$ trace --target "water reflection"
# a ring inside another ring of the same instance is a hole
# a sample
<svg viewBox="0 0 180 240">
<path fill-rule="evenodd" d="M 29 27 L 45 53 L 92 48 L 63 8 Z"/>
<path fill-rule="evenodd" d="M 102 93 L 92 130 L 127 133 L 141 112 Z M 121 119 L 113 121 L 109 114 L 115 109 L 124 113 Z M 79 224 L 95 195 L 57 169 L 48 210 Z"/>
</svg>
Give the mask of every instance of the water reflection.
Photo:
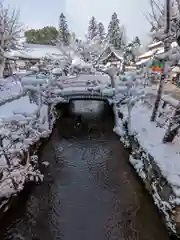
<svg viewBox="0 0 180 240">
<path fill-rule="evenodd" d="M 97 114 L 103 111 L 104 106 L 104 102 L 103 101 L 87 100 L 76 100 L 71 102 L 71 109 L 73 113 L 82 113 L 86 114 L 90 113 Z"/>
<path fill-rule="evenodd" d="M 162 224 L 159 216 L 149 196 L 145 194 L 142 187 L 128 163 L 128 157 L 121 144 L 118 137 L 112 132 L 113 122 L 107 118 L 84 119 L 89 128 L 80 125 L 77 129 L 73 117 L 60 119 L 52 135 L 50 140 L 41 153 L 41 161 L 47 161 L 51 163 L 45 173 L 45 180 L 43 184 L 36 187 L 28 198 L 27 201 L 18 205 L 6 226 L 0 229 L 0 239 L 9 240 L 116 240 L 169 240 L 167 232 Z M 76 108 L 76 111 L 80 107 L 84 111 L 84 102 Z M 85 102 L 88 110 L 93 106 Z M 94 109 L 99 109 L 99 102 Z"/>
</svg>

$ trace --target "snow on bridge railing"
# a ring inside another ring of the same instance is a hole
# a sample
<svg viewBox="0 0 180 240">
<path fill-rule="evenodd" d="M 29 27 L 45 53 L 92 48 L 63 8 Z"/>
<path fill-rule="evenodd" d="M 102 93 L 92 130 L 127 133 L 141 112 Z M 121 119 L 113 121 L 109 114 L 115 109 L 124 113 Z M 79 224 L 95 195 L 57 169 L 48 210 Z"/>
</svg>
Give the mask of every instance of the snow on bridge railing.
<svg viewBox="0 0 180 240">
<path fill-rule="evenodd" d="M 114 89 L 110 88 L 102 88 L 98 86 L 94 87 L 72 87 L 61 89 L 51 89 L 51 95 L 55 96 L 64 97 L 68 97 L 79 96 L 81 95 L 82 97 L 86 96 L 93 97 L 98 96 L 104 98 L 113 98 L 115 94 L 115 93 Z"/>
</svg>

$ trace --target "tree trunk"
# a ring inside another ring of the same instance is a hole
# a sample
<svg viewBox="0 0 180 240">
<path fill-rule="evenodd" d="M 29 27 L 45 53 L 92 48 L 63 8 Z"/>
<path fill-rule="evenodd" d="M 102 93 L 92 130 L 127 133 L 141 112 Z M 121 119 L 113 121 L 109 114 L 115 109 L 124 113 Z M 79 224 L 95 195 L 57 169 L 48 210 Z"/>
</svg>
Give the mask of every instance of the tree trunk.
<svg viewBox="0 0 180 240">
<path fill-rule="evenodd" d="M 166 131 L 163 139 L 163 143 L 172 142 L 177 134 L 180 127 L 180 103 L 179 103 L 175 110 L 171 119 L 168 127 Z"/>
<path fill-rule="evenodd" d="M 128 106 L 128 118 L 127 116 L 128 130 L 131 135 L 131 115 L 132 107 L 129 103 Z"/>
<path fill-rule="evenodd" d="M 4 73 L 5 63 L 5 59 L 2 59 L 0 62 L 0 79 L 4 78 Z"/>
<path fill-rule="evenodd" d="M 151 118 L 151 121 L 155 121 L 156 119 L 157 114 L 161 98 L 163 90 L 163 88 L 165 80 L 167 73 L 167 68 L 166 70 L 168 57 L 166 56 L 164 60 L 163 73 L 162 73 L 159 86 L 156 99 L 153 110 Z M 164 40 L 164 52 L 167 53 L 170 47 L 169 37 L 170 23 L 170 0 L 166 0 L 166 14 L 165 19 L 166 17 L 166 23 L 165 30 L 166 36 Z"/>
<path fill-rule="evenodd" d="M 153 110 L 151 118 L 151 122 L 152 121 L 154 122 L 156 119 L 160 103 L 162 95 L 164 83 L 166 75 L 163 73 L 162 73 L 159 85 L 156 99 Z"/>
</svg>

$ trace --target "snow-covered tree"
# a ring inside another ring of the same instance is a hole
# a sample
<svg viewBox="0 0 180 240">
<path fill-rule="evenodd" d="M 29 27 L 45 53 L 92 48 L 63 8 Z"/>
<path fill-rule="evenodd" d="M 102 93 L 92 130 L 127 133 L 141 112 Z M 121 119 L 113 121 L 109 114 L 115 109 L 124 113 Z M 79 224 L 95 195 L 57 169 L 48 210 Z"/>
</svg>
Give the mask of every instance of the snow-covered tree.
<svg viewBox="0 0 180 240">
<path fill-rule="evenodd" d="M 59 39 L 64 45 L 68 45 L 69 43 L 70 33 L 69 33 L 67 21 L 65 16 L 62 12 L 59 18 Z"/>
<path fill-rule="evenodd" d="M 131 65 L 130 64 L 135 62 L 136 59 L 139 54 L 139 51 L 138 50 L 141 44 L 140 41 L 141 40 L 137 37 L 136 36 L 132 42 L 130 42 L 122 47 L 123 56 L 122 71 L 123 73 L 125 70 L 125 66 Z"/>
<path fill-rule="evenodd" d="M 86 62 L 91 62 L 93 65 L 107 46 L 106 43 L 107 45 L 106 41 L 103 41 L 101 40 L 99 34 L 92 39 L 93 40 L 82 41 L 79 43 L 78 44 L 79 51 L 82 57 L 82 59 Z"/>
<path fill-rule="evenodd" d="M 133 41 L 133 45 L 139 47 L 141 44 L 141 42 L 138 36 L 136 36 Z"/>
<path fill-rule="evenodd" d="M 127 45 L 127 39 L 126 30 L 124 25 L 122 25 L 121 27 L 120 25 L 121 39 L 121 43 L 122 47 L 126 45 Z"/>
<path fill-rule="evenodd" d="M 131 114 L 134 107 L 139 101 L 144 100 L 145 97 L 146 99 L 146 95 L 147 95 L 145 90 L 143 87 L 142 81 L 139 81 L 139 80 L 136 74 L 129 73 L 129 74 L 125 76 L 125 80 L 124 87 L 126 86 L 125 92 L 124 90 L 119 90 L 119 99 L 121 100 L 116 102 L 117 109 L 119 113 L 123 111 L 121 111 L 122 106 L 124 109 L 124 103 L 127 108 L 127 115 L 119 117 L 122 119 L 122 125 L 125 135 L 127 134 L 130 135 L 132 134 L 131 123 Z"/>
<path fill-rule="evenodd" d="M 146 17 L 151 26 L 151 32 L 153 32 L 157 31 L 163 27 L 164 25 L 164 5 L 159 3 L 157 0 L 152 0 L 148 1 L 150 2 L 150 10 L 146 15 Z"/>
<path fill-rule="evenodd" d="M 152 33 L 152 39 L 156 41 L 162 41 L 164 44 L 164 53 L 154 57 L 158 60 L 161 60 L 163 63 L 163 72 L 162 72 L 159 85 L 156 99 L 151 117 L 151 121 L 155 121 L 158 111 L 160 103 L 161 98 L 163 93 L 163 88 L 168 71 L 170 66 L 174 66 L 179 63 L 180 57 L 180 51 L 179 47 L 172 47 L 171 44 L 175 41 L 177 37 L 177 33 L 180 33 L 180 1 L 176 0 L 166 1 L 170 6 L 166 10 L 167 5 L 163 5 L 159 4 L 156 0 L 151 0 L 151 13 L 149 13 L 149 21 L 152 27 L 151 31 Z M 180 103 L 174 111 L 173 115 L 170 121 L 163 139 L 164 143 L 168 142 L 172 142 L 177 134 L 180 127 Z"/>
<path fill-rule="evenodd" d="M 108 37 L 109 43 L 115 47 L 117 49 L 121 49 L 122 45 L 123 33 L 121 30 L 120 26 L 120 22 L 118 18 L 116 11 L 115 13 L 113 13 L 111 20 L 108 27 Z"/>
<path fill-rule="evenodd" d="M 152 37 L 153 41 L 162 41 L 164 44 L 164 51 L 166 56 L 162 57 L 161 55 L 160 59 L 161 57 L 163 60 L 163 72 L 162 72 L 158 88 L 156 100 L 154 105 L 152 114 L 151 119 L 151 121 L 155 121 L 159 107 L 161 98 L 162 97 L 163 89 L 164 84 L 167 73 L 169 57 L 167 53 L 170 50 L 171 44 L 173 40 L 171 36 L 171 18 L 170 9 L 172 5 L 166 9 L 167 6 L 163 6 L 163 5 L 160 7 L 155 0 L 151 0 L 150 3 L 151 3 L 152 15 L 150 15 L 152 19 L 151 23 L 152 27 Z M 154 57 L 159 58 L 159 56 Z M 155 13 L 158 12 L 160 13 Z"/>
<path fill-rule="evenodd" d="M 88 40 L 92 40 L 96 35 L 97 37 L 98 31 L 98 27 L 97 22 L 95 17 L 94 16 L 90 19 L 88 29 Z"/>
<path fill-rule="evenodd" d="M 162 4 L 157 0 L 150 0 L 150 9 L 152 9 L 148 13 L 146 17 L 149 22 L 151 26 L 151 34 L 153 42 L 159 41 L 163 41 L 166 37 L 165 33 L 164 35 L 164 30 L 166 27 L 166 17 L 164 17 L 166 11 L 166 7 L 163 2 L 163 4 Z M 170 32 L 169 37 L 171 42 L 175 40 L 176 40 L 177 31 L 180 30 L 180 0 L 171 0 L 170 3 Z"/>
<path fill-rule="evenodd" d="M 102 22 L 99 22 L 98 25 L 98 34 L 101 40 L 103 41 L 105 38 L 105 34 L 106 36 L 105 32 L 105 28 Z"/>
<path fill-rule="evenodd" d="M 16 9 L 12 10 L 8 7 L 4 7 L 6 6 L 2 3 L 4 2 L 0 2 L 0 78 L 3 78 L 3 74 L 5 65 L 5 52 L 11 49 L 11 48 L 15 48 L 19 45 L 19 41 L 21 37 L 21 32 L 22 34 L 23 26 L 21 22 L 20 24 L 20 16 L 19 11 L 15 10 Z"/>
</svg>

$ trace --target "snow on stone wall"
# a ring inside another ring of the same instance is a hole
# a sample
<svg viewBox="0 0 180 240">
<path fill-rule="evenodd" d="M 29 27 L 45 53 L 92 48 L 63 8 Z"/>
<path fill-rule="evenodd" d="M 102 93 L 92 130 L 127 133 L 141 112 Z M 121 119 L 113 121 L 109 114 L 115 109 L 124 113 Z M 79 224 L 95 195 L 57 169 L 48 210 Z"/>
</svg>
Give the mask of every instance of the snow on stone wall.
<svg viewBox="0 0 180 240">
<path fill-rule="evenodd" d="M 63 76 L 55 78 L 49 75 L 44 77 L 39 75 L 36 73 L 32 73 L 21 76 L 15 75 L 13 78 L 9 78 L 1 81 L 0 86 L 1 95 L 0 98 L 0 186 L 1 190 L 0 197 L 0 210 L 7 204 L 8 199 L 20 192 L 28 181 L 41 181 L 43 177 L 38 168 L 38 158 L 36 154 L 36 148 L 38 148 L 41 139 L 49 136 L 52 130 L 56 118 L 55 105 L 60 102 L 64 102 L 63 95 L 74 93 L 79 89 L 79 90 L 82 95 L 82 90 L 87 93 L 87 88 L 96 91 L 102 90 L 102 94 L 112 97 L 112 90 L 109 86 L 111 82 L 109 77 L 98 73 L 93 75 L 82 74 L 75 78 L 71 76 L 67 77 Z M 73 84 L 77 84 L 76 89 Z M 30 151 L 32 147 L 34 151 Z M 2 98 L 2 105 L 1 102 L 1 96 Z"/>
<path fill-rule="evenodd" d="M 130 151 L 130 161 L 145 184 L 145 186 L 152 196 L 156 205 L 157 205 L 162 214 L 166 224 L 170 231 L 176 234 L 180 235 L 179 229 L 180 225 L 179 212 L 180 214 L 180 162 L 180 153 L 179 149 L 180 143 L 180 138 L 177 136 L 174 142 L 169 144 L 163 144 L 162 141 L 166 128 L 165 116 L 158 116 L 156 123 L 150 122 L 150 118 L 152 111 L 152 106 L 147 104 L 147 98 L 146 101 L 141 101 L 136 103 L 131 112 L 131 129 L 128 129 L 129 125 L 125 124 L 128 117 L 128 109 L 127 105 L 116 107 L 114 109 L 116 116 L 116 124 L 114 128 L 114 132 L 119 135 L 121 140 Z M 167 108 L 167 113 L 165 110 L 166 120 L 168 116 L 168 110 L 172 115 L 171 101 Z M 123 113 L 123 120 L 118 117 L 118 112 Z M 160 126 L 157 124 L 161 121 L 162 125 Z M 169 100 L 166 96 L 165 100 Z"/>
<path fill-rule="evenodd" d="M 7 86 L 10 86 L 11 95 L 13 95 L 16 90 L 21 94 L 21 83 L 18 88 L 14 82 L 14 81 L 5 80 L 8 82 L 1 83 L 3 91 L 4 97 L 6 99 L 6 103 L 0 106 L 0 190 L 0 209 L 7 210 L 7 207 L 3 209 L 6 205 L 9 199 L 14 196 L 23 189 L 25 184 L 30 181 L 42 181 L 43 177 L 38 168 L 38 157 L 36 154 L 41 138 L 46 138 L 50 135 L 55 119 L 54 104 L 48 105 L 42 102 L 41 105 L 29 98 L 29 95 L 24 95 L 24 93 L 13 100 L 9 94 Z M 34 153 L 30 150 L 34 148 Z"/>
</svg>

